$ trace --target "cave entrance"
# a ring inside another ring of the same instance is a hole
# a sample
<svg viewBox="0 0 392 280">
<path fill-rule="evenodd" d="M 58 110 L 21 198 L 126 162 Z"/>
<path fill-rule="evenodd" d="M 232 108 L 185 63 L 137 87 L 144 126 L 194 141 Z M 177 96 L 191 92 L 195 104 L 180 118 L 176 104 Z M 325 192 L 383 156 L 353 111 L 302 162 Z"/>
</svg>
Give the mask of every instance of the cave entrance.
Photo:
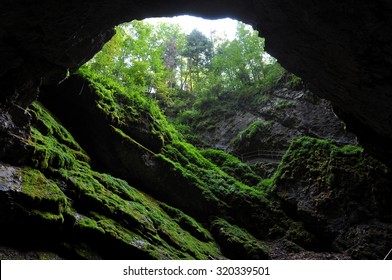
<svg viewBox="0 0 392 280">
<path fill-rule="evenodd" d="M 269 123 L 263 116 L 257 113 L 261 104 L 268 99 L 267 93 L 283 78 L 294 87 L 302 84 L 301 80 L 283 69 L 276 60 L 264 50 L 265 40 L 249 25 L 229 18 L 210 20 L 188 16 L 181 16 L 172 18 L 154 18 L 122 24 L 116 28 L 116 34 L 93 59 L 88 62 L 81 68 L 81 72 L 92 72 L 109 78 L 132 92 L 137 93 L 152 102 L 157 102 L 168 118 L 187 139 L 191 143 L 199 147 L 212 147 L 235 153 L 235 146 L 243 139 L 242 135 L 248 128 L 254 130 L 245 134 L 249 137 L 260 127 L 268 127 Z M 234 117 L 244 118 L 240 124 L 221 123 Z M 220 127 L 232 131 L 220 140 L 217 134 L 222 134 Z M 272 161 L 276 163 L 278 159 L 273 157 Z M 207 135 L 213 131 L 213 136 Z M 256 112 L 251 114 L 244 112 Z"/>
<path fill-rule="evenodd" d="M 307 90 L 301 79 L 285 70 L 277 61 L 264 50 L 265 40 L 249 25 L 229 18 L 210 20 L 189 16 L 180 16 L 171 18 L 153 18 L 122 24 L 116 28 L 117 33 L 94 58 L 84 65 L 81 70 L 102 75 L 127 88 L 130 92 L 138 94 L 150 102 L 156 102 L 169 120 L 183 134 L 187 141 L 201 148 L 213 148 L 223 150 L 234 154 L 244 161 L 260 161 L 276 167 L 292 139 L 304 135 L 319 138 L 331 138 L 343 143 L 356 144 L 355 136 L 346 134 L 343 122 L 336 118 L 329 103 L 320 99 Z"/>
</svg>

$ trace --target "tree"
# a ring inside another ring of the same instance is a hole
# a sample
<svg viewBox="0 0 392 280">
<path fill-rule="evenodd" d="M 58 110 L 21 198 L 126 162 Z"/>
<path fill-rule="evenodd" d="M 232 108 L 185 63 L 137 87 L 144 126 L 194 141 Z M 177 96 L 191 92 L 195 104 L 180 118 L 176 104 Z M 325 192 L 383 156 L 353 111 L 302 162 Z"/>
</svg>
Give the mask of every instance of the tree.
<svg viewBox="0 0 392 280">
<path fill-rule="evenodd" d="M 264 47 L 264 40 L 258 36 L 258 32 L 255 31 L 249 26 L 239 22 L 237 26 L 236 38 L 232 41 L 224 40 L 219 46 L 211 62 L 211 74 L 209 75 L 210 85 L 217 89 L 219 84 L 220 91 L 231 91 L 249 87 L 257 87 L 263 83 L 263 79 L 265 75 L 265 67 L 267 63 L 264 58 L 265 54 Z"/>
<path fill-rule="evenodd" d="M 166 69 L 170 74 L 168 82 L 169 88 L 173 90 L 176 88 L 177 82 L 180 80 L 179 75 L 182 64 L 181 53 L 183 52 L 186 42 L 186 34 L 182 31 L 181 27 L 177 24 L 160 23 L 155 27 L 156 31 L 157 39 L 156 37 L 157 42 L 160 42 L 163 47 L 163 61 Z"/>
<path fill-rule="evenodd" d="M 104 47 L 87 65 L 103 74 L 112 78 L 119 82 L 124 86 L 135 92 L 145 93 L 150 94 L 152 98 L 162 97 L 162 99 L 167 99 L 168 87 L 166 81 L 170 76 L 168 71 L 166 71 L 164 63 L 162 59 L 163 55 L 163 48 L 157 37 L 158 36 L 151 25 L 145 22 L 139 21 L 134 21 L 116 28 L 116 35 Z"/>
<path fill-rule="evenodd" d="M 193 92 L 193 86 L 194 80 L 199 80 L 202 74 L 205 74 L 209 67 L 213 54 L 213 45 L 211 41 L 198 30 L 194 29 L 186 38 L 186 45 L 185 49 L 182 54 L 187 60 L 187 71 L 184 84 L 189 87 L 190 91 Z M 189 79 L 189 82 L 186 80 Z"/>
</svg>

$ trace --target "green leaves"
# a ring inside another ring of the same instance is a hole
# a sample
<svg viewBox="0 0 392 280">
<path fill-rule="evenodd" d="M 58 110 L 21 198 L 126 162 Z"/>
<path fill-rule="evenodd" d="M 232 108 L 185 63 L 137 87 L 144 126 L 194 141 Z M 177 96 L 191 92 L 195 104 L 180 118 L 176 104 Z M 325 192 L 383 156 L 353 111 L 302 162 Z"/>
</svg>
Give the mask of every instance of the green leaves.
<svg viewBox="0 0 392 280">
<path fill-rule="evenodd" d="M 93 59 L 84 66 L 89 68 L 95 72 L 108 77 L 128 88 L 141 94 L 145 94 L 155 99 L 160 95 L 164 95 L 168 93 L 168 86 L 166 82 L 170 78 L 170 73 L 166 69 L 163 59 L 163 46 L 160 44 L 159 35 L 150 24 L 140 21 L 134 21 L 116 28 L 116 34 Z"/>
</svg>

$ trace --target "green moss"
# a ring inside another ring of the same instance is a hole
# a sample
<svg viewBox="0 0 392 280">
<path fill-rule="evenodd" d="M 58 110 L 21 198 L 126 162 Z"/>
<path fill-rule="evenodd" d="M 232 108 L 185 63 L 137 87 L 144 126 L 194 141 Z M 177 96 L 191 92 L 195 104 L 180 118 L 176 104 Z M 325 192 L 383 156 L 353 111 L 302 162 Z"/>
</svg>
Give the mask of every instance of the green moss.
<svg viewBox="0 0 392 280">
<path fill-rule="evenodd" d="M 317 241 L 314 235 L 305 230 L 302 224 L 297 222 L 292 222 L 289 229 L 285 232 L 285 237 L 289 240 L 305 248 L 312 248 Z"/>
<path fill-rule="evenodd" d="M 73 168 L 77 161 L 83 161 L 88 162 L 89 158 L 66 129 L 57 122 L 43 106 L 38 103 L 34 103 L 30 108 L 30 112 L 33 116 L 33 126 L 31 129 L 31 143 L 34 148 L 34 154 L 32 157 L 32 165 L 37 168 L 41 169 L 54 168 Z"/>
<path fill-rule="evenodd" d="M 217 219 L 212 222 L 212 227 L 218 237 L 218 241 L 223 248 L 224 252 L 230 257 L 236 259 L 269 259 L 269 250 L 267 246 L 258 240 L 250 234 L 245 230 L 236 226 L 231 224 L 223 219 Z"/>
<path fill-rule="evenodd" d="M 220 150 L 209 149 L 207 150 L 200 150 L 201 154 L 219 167 L 225 172 L 229 175 L 233 177 L 237 180 L 249 186 L 256 186 L 263 179 L 256 174 L 248 164 L 244 163 L 234 156 Z"/>
<path fill-rule="evenodd" d="M 54 181 L 61 183 L 68 200 L 64 224 L 71 226 L 78 232 L 99 237 L 102 242 L 117 242 L 126 248 L 130 246 L 154 258 L 190 258 L 205 259 L 210 257 L 221 258 L 220 250 L 207 230 L 194 219 L 183 212 L 193 215 L 198 219 L 206 221 L 213 214 L 222 216 L 246 227 L 255 236 L 264 237 L 277 218 L 275 209 L 266 198 L 264 192 L 250 187 L 238 179 L 248 171 L 235 159 L 225 155 L 227 168 L 227 172 L 206 157 L 195 147 L 182 141 L 176 131 L 169 125 L 157 106 L 148 102 L 136 92 L 130 92 L 115 83 L 106 82 L 104 78 L 87 75 L 93 89 L 90 93 L 96 95 L 97 106 L 106 117 L 114 135 L 124 144 L 124 152 L 136 152 L 135 160 L 141 154 L 148 153 L 154 162 L 154 166 L 140 166 L 135 163 L 136 172 L 152 171 L 154 178 L 143 178 L 143 184 L 152 185 L 156 189 L 162 189 L 162 193 L 169 191 L 176 202 L 183 207 L 184 212 L 158 202 L 137 190 L 124 181 L 92 170 L 88 163 L 88 157 L 73 139 L 71 135 L 39 104 L 35 104 L 31 109 L 34 114 L 35 123 L 31 142 L 35 149 L 35 153 L 32 163 Z M 158 140 L 160 148 L 154 149 L 139 143 L 134 136 L 139 132 Z M 250 254 L 259 254 L 259 248 L 251 242 L 246 242 L 245 250 Z M 259 129 L 260 124 L 255 123 L 248 131 L 250 135 Z M 235 236 L 242 236 L 236 232 Z"/>
<path fill-rule="evenodd" d="M 63 192 L 59 188 L 56 183 L 51 180 L 47 179 L 40 171 L 26 167 L 25 167 L 21 175 L 22 179 L 22 185 L 21 192 L 28 197 L 29 203 L 33 203 L 41 208 L 48 210 L 51 210 L 55 213 L 60 214 L 65 208 L 67 203 L 67 199 Z"/>
<path fill-rule="evenodd" d="M 276 222 L 280 223 L 283 216 L 271 202 L 266 198 L 264 190 L 253 188 L 246 185 L 240 182 L 203 157 L 199 151 L 191 145 L 180 143 L 174 143 L 169 147 L 165 146 L 165 155 L 157 155 L 169 165 L 165 166 L 162 162 L 160 166 L 165 174 L 171 174 L 170 177 L 181 183 L 177 185 L 171 181 L 164 181 L 160 183 L 171 186 L 171 190 L 177 194 L 180 193 L 182 197 L 189 197 L 189 201 L 184 207 L 185 211 L 194 215 L 201 213 L 205 215 L 218 215 L 235 220 L 239 224 L 246 225 L 246 228 L 256 236 L 263 238 L 268 234 L 268 229 Z M 193 212 L 188 212 L 190 207 Z"/>
<path fill-rule="evenodd" d="M 88 161 L 88 157 L 71 136 L 40 104 L 34 104 L 30 109 L 34 117 L 31 143 L 35 149 L 32 164 L 41 171 L 26 167 L 23 173 L 23 192 L 32 201 L 29 205 L 35 206 L 30 214 L 39 220 L 54 223 L 63 223 L 71 227 L 76 236 L 92 236 L 104 243 L 117 242 L 124 250 L 139 251 L 144 256 L 154 258 L 195 259 L 220 258 L 221 254 L 219 249 L 208 232 L 192 218 L 173 208 L 171 213 L 175 218 L 163 210 L 158 202 L 132 187 L 126 182 L 117 178 L 91 170 Z M 145 152 L 155 154 L 135 141 L 120 129 L 112 126 L 113 131 L 126 141 Z M 59 188 L 56 182 L 61 183 L 64 187 L 65 195 Z"/>
<path fill-rule="evenodd" d="M 245 131 L 241 132 L 242 137 L 248 138 L 249 139 L 253 137 L 257 132 L 259 129 L 259 127 L 263 125 L 263 121 L 259 120 L 255 120 L 255 121 L 251 123 Z"/>
<path fill-rule="evenodd" d="M 210 233 L 192 218 L 181 211 L 175 208 L 163 203 L 159 204 L 163 210 L 183 229 L 187 231 L 198 239 L 207 242 L 213 241 L 213 239 Z"/>
<path fill-rule="evenodd" d="M 175 201 L 176 205 L 188 213 L 198 216 L 208 209 L 208 213 L 227 212 L 235 213 L 234 205 L 240 204 L 243 210 L 258 209 L 261 205 L 265 208 L 269 202 L 265 199 L 263 191 L 256 190 L 241 182 L 231 171 L 245 174 L 245 167 L 231 166 L 226 172 L 206 158 L 193 146 L 182 141 L 167 123 L 163 115 L 160 115 L 158 107 L 147 107 L 143 100 L 138 100 L 139 96 L 134 96 L 135 92 L 131 93 L 120 87 L 115 88 L 110 82 L 106 89 L 111 92 L 105 92 L 102 79 L 88 73 L 82 73 L 88 79 L 97 92 L 98 96 L 103 95 L 102 100 L 98 99 L 98 103 L 103 102 L 110 106 L 120 106 L 112 110 L 101 109 L 107 114 L 111 114 L 111 111 L 115 111 L 120 120 L 112 117 L 110 123 L 114 131 L 124 143 L 129 143 L 130 147 L 126 147 L 127 151 L 134 150 L 137 155 L 134 159 L 142 157 L 142 153 L 147 152 L 151 155 L 155 166 L 148 169 L 144 166 L 134 165 L 139 177 L 148 170 L 153 173 L 147 178 L 143 178 L 144 185 L 158 193 L 171 192 L 168 196 Z M 159 135 L 165 145 L 159 151 L 148 147 L 141 144 L 137 137 L 132 135 L 132 129 L 124 129 L 125 124 L 129 127 L 140 127 L 140 122 L 144 123 L 148 121 L 151 134 Z M 121 116 L 121 107 L 126 104 L 134 106 L 140 114 L 138 118 Z M 250 130 L 256 131 L 260 123 L 255 123 Z M 195 200 L 190 202 L 178 201 L 189 198 Z M 250 171 L 247 175 L 248 183 L 252 174 Z M 242 221 L 240 214 L 234 213 Z M 258 178 L 252 178 L 255 182 Z"/>
<path fill-rule="evenodd" d="M 139 124 L 143 122 L 147 124 L 152 135 L 161 141 L 162 145 L 174 139 L 179 139 L 179 134 L 167 120 L 160 109 L 156 101 L 146 97 L 144 93 L 135 89 L 130 89 L 126 88 L 117 82 L 107 77 L 95 73 L 86 67 L 79 68 L 79 74 L 89 81 L 90 85 L 93 89 L 94 94 L 96 94 L 98 107 L 111 121 L 116 127 L 129 126 L 133 124 Z"/>
<path fill-rule="evenodd" d="M 240 182 L 220 169 L 220 168 L 204 157 L 202 156 L 201 152 L 191 145 L 183 142 L 173 142 L 172 145 L 165 147 L 165 155 L 172 160 L 173 165 L 177 166 L 175 171 L 179 172 L 191 182 L 197 184 L 200 189 L 210 192 L 220 200 L 226 203 L 233 200 L 236 196 L 240 196 L 244 198 L 253 196 L 262 199 L 263 197 L 263 192 L 254 189 Z"/>
<path fill-rule="evenodd" d="M 233 138 L 230 144 L 232 146 L 238 145 L 240 142 L 251 139 L 258 133 L 263 130 L 270 130 L 272 125 L 271 126 L 271 122 L 258 119 L 254 121 L 246 128 L 246 129 L 238 133 L 237 136 Z"/>
<path fill-rule="evenodd" d="M 352 168 L 357 168 L 358 172 L 369 167 L 372 160 L 366 155 L 361 147 L 348 145 L 339 146 L 332 140 L 318 139 L 305 136 L 294 140 L 292 142 L 282 159 L 281 163 L 272 178 L 263 181 L 261 185 L 269 190 L 273 189 L 278 180 L 295 180 L 300 178 L 293 178 L 293 171 L 299 162 L 303 167 L 305 173 L 309 173 L 315 182 L 321 183 L 330 186 L 334 184 L 336 167 L 342 159 L 350 159 L 353 165 Z"/>
<path fill-rule="evenodd" d="M 212 239 L 201 238 L 201 233 L 207 234 L 205 230 L 193 220 L 185 215 L 181 218 L 176 217 L 174 218 L 162 210 L 157 202 L 131 187 L 124 181 L 113 177 L 109 175 L 87 170 L 81 172 L 61 170 L 61 174 L 71 185 L 75 187 L 73 195 L 83 202 L 90 212 L 89 216 L 72 213 L 76 221 L 75 225 L 83 230 L 95 231 L 99 234 L 107 235 L 126 244 L 132 244 L 136 245 L 144 243 L 149 245 L 140 249 L 157 258 L 156 252 L 159 252 L 159 257 L 163 257 L 162 252 L 166 252 L 166 258 L 198 258 L 205 259 L 210 255 L 218 257 L 221 253 Z M 192 221 L 194 227 L 185 227 L 186 222 Z M 187 253 L 178 255 L 180 250 Z M 199 235 L 194 233 L 200 231 Z"/>
<path fill-rule="evenodd" d="M 295 89 L 299 87 L 303 87 L 303 82 L 301 78 L 291 73 L 286 73 L 285 76 L 286 81 L 286 85 L 290 88 Z"/>
<path fill-rule="evenodd" d="M 44 223 L 54 225 L 52 224 L 56 224 L 60 225 L 64 223 L 64 218 L 62 214 L 55 214 L 50 212 L 34 209 L 29 213 L 33 216 L 35 216 L 35 218 L 40 220 L 40 223 Z"/>
<path fill-rule="evenodd" d="M 113 126 L 111 126 L 111 127 L 115 133 L 119 135 L 123 140 L 129 142 L 130 144 L 138 147 L 138 149 L 145 151 L 150 154 L 155 155 L 155 153 L 148 149 L 144 146 L 140 144 L 140 143 L 133 139 L 125 133 L 120 129 Z"/>
<path fill-rule="evenodd" d="M 280 100 L 282 101 L 278 101 L 275 105 L 276 108 L 281 109 L 289 108 L 289 107 L 293 106 L 293 102 L 292 101 L 284 100 Z"/>
</svg>

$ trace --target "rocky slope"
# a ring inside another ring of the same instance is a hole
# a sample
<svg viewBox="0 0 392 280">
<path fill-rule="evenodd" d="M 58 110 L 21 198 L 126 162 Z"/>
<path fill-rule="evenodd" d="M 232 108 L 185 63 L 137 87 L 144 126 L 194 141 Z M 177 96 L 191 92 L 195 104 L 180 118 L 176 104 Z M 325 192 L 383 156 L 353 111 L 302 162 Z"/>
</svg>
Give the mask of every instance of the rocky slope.
<svg viewBox="0 0 392 280">
<path fill-rule="evenodd" d="M 184 142 L 155 106 L 100 77 L 90 76 L 86 72 L 85 77 L 73 76 L 58 86 L 42 88 L 41 101 L 46 105 L 34 104 L 28 111 L 32 118 L 31 137 L 20 138 L 28 155 L 22 164 L 0 162 L 0 210 L 1 239 L 8 250 L 4 256 L 16 256 L 15 252 L 37 250 L 55 253 L 62 258 L 191 259 L 242 258 L 248 259 L 323 258 L 383 258 L 392 245 L 391 230 L 390 195 L 391 170 L 365 155 L 361 149 L 350 146 L 338 147 L 332 143 L 305 138 L 292 144 L 273 178 L 259 182 L 252 187 L 242 183 L 251 181 L 249 176 L 244 180 L 245 167 L 221 151 L 220 160 L 213 153 L 205 156 L 193 146 Z M 358 188 L 364 188 L 363 195 L 358 195 Z M 336 208 L 343 201 L 344 207 Z M 351 218 L 342 220 L 344 215 Z"/>
<path fill-rule="evenodd" d="M 341 144 L 349 144 L 354 145 L 358 144 L 355 135 L 346 131 L 345 125 L 334 113 L 330 102 L 318 97 L 300 84 L 293 86 L 288 82 L 290 74 L 286 74 L 277 85 L 265 93 L 248 94 L 238 98 L 239 93 L 228 94 L 221 96 L 215 101 L 210 101 L 203 105 L 199 105 L 204 113 L 189 123 L 193 128 L 191 133 L 200 138 L 200 142 L 205 146 L 221 149 L 239 155 L 259 150 L 274 151 L 286 151 L 293 139 L 303 136 L 309 136 L 321 139 L 331 139 Z"/>
</svg>

